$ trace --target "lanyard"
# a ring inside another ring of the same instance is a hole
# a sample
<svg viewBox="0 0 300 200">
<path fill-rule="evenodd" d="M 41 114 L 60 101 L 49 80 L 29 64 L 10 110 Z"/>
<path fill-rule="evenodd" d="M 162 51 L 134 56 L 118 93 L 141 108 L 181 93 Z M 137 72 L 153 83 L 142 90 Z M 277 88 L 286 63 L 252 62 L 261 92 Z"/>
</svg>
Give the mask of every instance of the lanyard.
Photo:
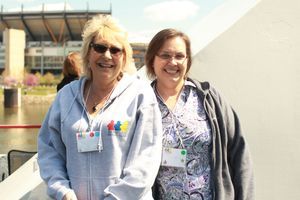
<svg viewBox="0 0 300 200">
<path fill-rule="evenodd" d="M 177 125 L 176 121 L 178 121 L 175 114 L 174 114 L 172 110 L 171 111 L 165 103 L 164 99 L 163 99 L 158 91 L 155 86 L 154 86 L 156 94 L 159 99 L 164 105 L 170 114 L 172 120 L 171 120 L 173 127 L 174 127 L 176 136 L 179 138 L 181 147 L 184 148 L 185 148 L 184 143 L 183 145 L 183 140 L 177 127 Z M 174 109 L 175 111 L 175 107 L 176 109 L 178 99 L 177 99 Z M 171 128 L 170 132 L 172 130 Z"/>
<path fill-rule="evenodd" d="M 178 129 L 176 121 L 178 121 L 175 115 L 172 111 L 169 110 L 169 112 L 171 116 L 172 121 L 171 122 L 173 128 L 175 128 L 170 130 L 170 131 L 174 130 L 176 135 L 178 138 L 180 142 L 181 147 L 184 148 L 186 147 L 184 146 L 182 137 L 181 137 L 179 129 Z"/>
<path fill-rule="evenodd" d="M 90 92 L 91 86 L 91 84 L 89 88 L 88 87 L 87 96 L 84 102 L 83 103 L 84 105 L 82 110 L 80 124 L 78 129 L 78 133 L 81 129 L 81 121 L 83 118 L 84 112 L 86 112 L 87 113 L 88 123 L 88 131 L 91 131 L 92 129 L 93 123 L 104 111 L 104 110 L 108 104 L 109 104 L 110 100 L 111 93 L 112 93 L 114 89 L 112 90 L 109 96 L 105 101 L 103 106 L 100 110 L 98 114 L 93 118 L 91 120 L 91 117 L 89 116 L 86 103 L 88 100 Z M 104 114 L 102 117 L 102 120 L 100 120 L 99 129 L 100 135 L 97 146 L 98 146 L 99 151 L 101 151 L 103 149 L 101 135 L 102 137 L 102 129 L 104 118 Z"/>
</svg>

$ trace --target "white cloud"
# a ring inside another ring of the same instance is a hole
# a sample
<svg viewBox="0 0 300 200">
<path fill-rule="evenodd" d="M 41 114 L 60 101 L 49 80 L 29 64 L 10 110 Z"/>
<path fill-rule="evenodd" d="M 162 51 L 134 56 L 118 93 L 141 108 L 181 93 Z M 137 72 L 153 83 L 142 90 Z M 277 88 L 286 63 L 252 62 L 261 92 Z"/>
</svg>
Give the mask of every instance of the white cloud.
<svg viewBox="0 0 300 200">
<path fill-rule="evenodd" d="M 142 30 L 144 31 L 139 31 L 131 32 L 127 33 L 129 34 L 129 42 L 132 43 L 149 43 L 150 41 L 153 37 L 158 31 L 159 30 Z"/>
<path fill-rule="evenodd" d="M 65 9 L 65 6 L 66 6 L 66 10 L 73 10 L 73 9 L 70 4 L 66 3 L 68 4 L 65 5 L 65 3 L 57 3 L 53 4 L 44 4 L 44 12 L 45 11 L 60 11 Z M 24 5 L 23 10 L 24 11 L 41 11 L 43 6 L 43 5 L 36 5 L 38 6 L 30 7 L 25 7 Z M 7 10 L 11 12 L 21 11 L 21 6 L 20 8 L 15 8 Z M 29 0 L 22 0 L 23 2 L 27 1 L 31 1 Z"/>
<path fill-rule="evenodd" d="M 184 20 L 192 16 L 196 15 L 196 14 L 199 9 L 199 5 L 190 0 L 169 0 L 149 6 L 144 9 L 144 13 L 145 17 L 153 21 L 167 22 L 174 21 L 179 21 Z"/>
<path fill-rule="evenodd" d="M 36 0 L 17 0 L 18 3 L 25 3 L 30 2 L 34 2 Z"/>
</svg>

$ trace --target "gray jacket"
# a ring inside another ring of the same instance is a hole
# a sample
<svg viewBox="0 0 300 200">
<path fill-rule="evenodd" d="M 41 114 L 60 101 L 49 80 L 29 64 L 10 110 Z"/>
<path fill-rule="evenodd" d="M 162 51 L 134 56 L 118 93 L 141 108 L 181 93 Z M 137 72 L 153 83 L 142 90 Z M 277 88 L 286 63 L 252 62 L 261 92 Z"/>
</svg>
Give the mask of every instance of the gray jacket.
<svg viewBox="0 0 300 200">
<path fill-rule="evenodd" d="M 254 194 L 254 188 L 253 171 L 251 159 L 245 139 L 243 135 L 238 117 L 234 110 L 229 106 L 214 88 L 212 88 L 208 82 L 199 83 L 197 80 L 189 79 L 188 80 L 193 82 L 197 87 L 199 96 L 204 104 L 205 109 L 209 118 L 210 123 L 212 130 L 213 143 L 212 154 L 213 180 L 214 184 L 213 189 L 213 199 L 218 200 L 251 200 L 255 199 Z"/>
<path fill-rule="evenodd" d="M 125 74 L 114 90 L 103 110 L 93 120 L 89 118 L 84 106 L 83 93 L 85 78 L 73 82 L 67 85 L 59 91 L 55 100 L 49 110 L 41 128 L 38 139 L 38 160 L 41 176 L 48 185 L 48 194 L 55 199 L 62 199 L 67 192 L 74 192 L 79 200 L 120 199 L 124 200 L 143 199 L 152 199 L 151 188 L 157 173 L 160 163 L 162 133 L 161 120 L 161 116 L 154 93 L 149 84 L 141 80 L 135 76 L 130 76 Z M 101 152 L 95 151 L 80 153 L 77 148 L 77 140 L 76 133 L 90 130 L 99 131 L 102 136 L 103 149 Z"/>
</svg>

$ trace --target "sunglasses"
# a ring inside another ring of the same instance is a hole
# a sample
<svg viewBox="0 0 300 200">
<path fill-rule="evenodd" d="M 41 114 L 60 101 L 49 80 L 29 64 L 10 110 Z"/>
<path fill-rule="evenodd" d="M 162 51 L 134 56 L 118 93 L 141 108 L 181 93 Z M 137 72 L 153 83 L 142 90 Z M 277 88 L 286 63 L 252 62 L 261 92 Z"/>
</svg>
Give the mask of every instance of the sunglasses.
<svg viewBox="0 0 300 200">
<path fill-rule="evenodd" d="M 104 45 L 100 44 L 98 44 L 90 43 L 90 48 L 91 46 L 94 50 L 95 51 L 98 53 L 104 54 L 102 53 L 104 53 L 109 49 L 110 54 L 112 55 L 116 55 L 122 52 L 122 49 L 115 47 L 108 47 Z"/>
</svg>

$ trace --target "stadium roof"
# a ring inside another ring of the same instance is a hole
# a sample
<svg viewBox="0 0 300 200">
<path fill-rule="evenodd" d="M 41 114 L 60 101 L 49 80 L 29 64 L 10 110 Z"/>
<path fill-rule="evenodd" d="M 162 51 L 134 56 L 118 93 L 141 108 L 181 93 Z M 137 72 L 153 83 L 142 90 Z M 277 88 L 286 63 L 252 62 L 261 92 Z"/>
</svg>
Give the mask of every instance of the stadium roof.
<svg viewBox="0 0 300 200">
<path fill-rule="evenodd" d="M 111 15 L 111 7 L 110 10 L 80 10 L 76 11 L 72 10 L 50 11 L 30 11 L 10 12 L 2 12 L 1 10 L 0 17 L 0 38 L 2 42 L 3 36 L 3 31 L 7 28 L 24 30 L 26 34 L 26 41 L 51 41 L 55 43 L 62 43 L 66 41 L 75 41 L 81 40 L 81 33 L 86 22 L 89 19 L 95 15 L 100 14 L 104 14 Z"/>
</svg>

